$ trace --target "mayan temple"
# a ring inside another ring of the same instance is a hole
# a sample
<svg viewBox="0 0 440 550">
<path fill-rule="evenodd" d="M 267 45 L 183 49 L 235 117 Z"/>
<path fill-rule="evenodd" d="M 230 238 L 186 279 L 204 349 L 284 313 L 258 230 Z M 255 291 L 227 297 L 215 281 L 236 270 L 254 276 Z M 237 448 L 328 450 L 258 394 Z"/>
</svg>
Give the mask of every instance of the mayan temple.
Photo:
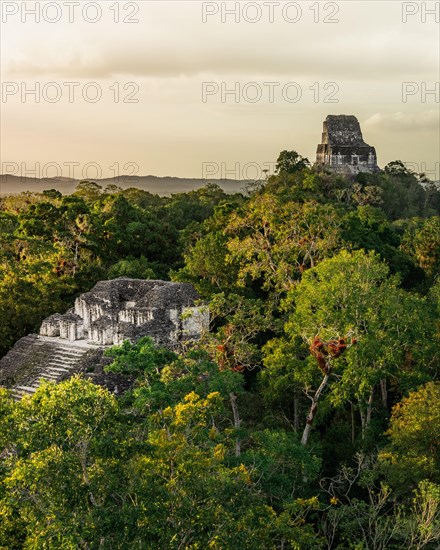
<svg viewBox="0 0 440 550">
<path fill-rule="evenodd" d="M 328 115 L 323 124 L 322 142 L 318 145 L 315 166 L 326 168 L 334 172 L 350 175 L 355 175 L 360 172 L 374 173 L 380 170 L 377 164 L 377 158 L 375 148 L 367 144 L 363 138 L 359 122 L 355 116 L 351 115 Z"/>
<path fill-rule="evenodd" d="M 114 391 L 121 390 L 128 382 L 120 377 L 105 374 L 103 368 L 110 360 L 105 358 L 104 351 L 114 345 L 118 345 L 127 340 L 133 343 L 145 336 L 150 336 L 156 344 L 170 348 L 174 348 L 185 342 L 199 339 L 205 331 L 209 330 L 209 314 L 207 309 L 198 305 L 198 295 L 192 284 L 152 280 L 121 278 L 98 282 L 89 292 L 79 295 L 72 309 L 63 314 L 54 314 L 43 321 L 39 333 L 21 338 L 0 362 L 0 385 L 12 389 L 13 396 L 18 399 L 24 395 L 34 393 L 42 381 L 59 382 L 75 374 L 82 374 Z"/>
</svg>

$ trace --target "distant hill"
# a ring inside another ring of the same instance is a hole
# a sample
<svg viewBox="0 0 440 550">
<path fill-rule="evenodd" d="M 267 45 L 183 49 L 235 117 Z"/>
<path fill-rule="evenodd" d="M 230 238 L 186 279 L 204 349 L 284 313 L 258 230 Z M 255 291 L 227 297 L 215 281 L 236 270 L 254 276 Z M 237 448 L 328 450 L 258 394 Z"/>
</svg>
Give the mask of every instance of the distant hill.
<svg viewBox="0 0 440 550">
<path fill-rule="evenodd" d="M 174 193 L 185 192 L 200 188 L 210 183 L 214 183 L 218 185 L 227 193 L 232 193 L 241 192 L 246 185 L 253 182 L 242 180 L 232 180 L 185 178 L 173 177 L 169 176 L 163 177 L 149 175 L 147 176 L 121 176 L 117 178 L 94 179 L 93 181 L 105 188 L 107 185 L 116 185 L 124 189 L 133 187 L 164 196 L 170 195 Z M 47 178 L 43 179 L 22 177 L 9 174 L 0 175 L 0 195 L 14 194 L 26 191 L 35 192 L 42 192 L 43 190 L 56 189 L 64 194 L 69 194 L 73 192 L 78 184 L 82 180 L 75 180 L 68 178 Z"/>
</svg>

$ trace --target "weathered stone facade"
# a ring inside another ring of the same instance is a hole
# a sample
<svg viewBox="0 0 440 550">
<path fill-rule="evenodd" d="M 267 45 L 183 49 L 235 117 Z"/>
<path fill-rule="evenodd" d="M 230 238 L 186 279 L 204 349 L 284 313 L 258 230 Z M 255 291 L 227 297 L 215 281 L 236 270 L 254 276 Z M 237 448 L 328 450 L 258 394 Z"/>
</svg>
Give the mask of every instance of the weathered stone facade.
<svg viewBox="0 0 440 550">
<path fill-rule="evenodd" d="M 356 174 L 360 172 L 367 172 L 371 173 L 379 171 L 375 148 L 364 142 L 359 122 L 355 116 L 349 115 L 328 115 L 323 124 L 322 144 L 318 144 L 315 167 L 323 167 L 335 172 L 343 174 Z"/>
<path fill-rule="evenodd" d="M 194 305 L 198 296 L 192 285 L 185 283 L 176 283 L 154 280 L 141 280 L 122 278 L 108 281 L 101 281 L 89 292 L 78 297 L 73 308 L 63 315 L 55 314 L 43 321 L 39 335 L 50 337 L 58 337 L 72 342 L 84 339 L 90 344 L 107 346 L 120 344 L 125 340 L 134 341 L 143 336 L 149 335 L 160 345 L 171 345 L 181 340 L 199 338 L 203 330 L 208 328 L 209 319 L 207 312 Z"/>
<path fill-rule="evenodd" d="M 126 389 L 131 382 L 127 377 L 104 372 L 103 368 L 110 360 L 103 355 L 105 348 L 119 344 L 126 340 L 134 342 L 144 336 L 150 336 L 158 344 L 173 348 L 181 342 L 199 339 L 204 331 L 209 329 L 209 315 L 207 309 L 196 305 L 198 296 L 192 284 L 121 278 L 113 280 L 99 282 L 91 291 L 78 297 L 73 308 L 64 314 L 54 314 L 43 321 L 39 335 L 30 335 L 19 340 L 6 356 L 0 359 L 0 386 L 11 388 L 15 398 L 34 393 L 43 380 L 58 382 L 76 374 L 81 374 L 117 393 Z"/>
</svg>

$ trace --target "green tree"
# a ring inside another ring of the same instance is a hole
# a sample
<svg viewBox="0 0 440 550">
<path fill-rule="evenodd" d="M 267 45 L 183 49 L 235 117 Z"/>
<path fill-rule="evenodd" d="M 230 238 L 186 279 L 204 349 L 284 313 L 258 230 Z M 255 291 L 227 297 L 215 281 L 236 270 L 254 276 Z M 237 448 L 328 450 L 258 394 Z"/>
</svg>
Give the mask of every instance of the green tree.
<svg viewBox="0 0 440 550">
<path fill-rule="evenodd" d="M 75 190 L 74 195 L 82 198 L 88 202 L 94 202 L 100 197 L 103 192 L 102 186 L 93 181 L 85 180 L 80 181 Z"/>
<path fill-rule="evenodd" d="M 136 258 L 129 256 L 119 261 L 108 268 L 107 274 L 109 279 L 112 279 L 120 277 L 125 277 L 141 279 L 155 279 L 156 277 L 154 269 L 155 266 L 142 255 L 140 258 Z"/>
<path fill-rule="evenodd" d="M 425 480 L 419 483 L 413 493 L 413 498 L 407 498 L 396 502 L 396 496 L 388 485 L 378 478 L 379 471 L 377 463 L 374 458 L 359 454 L 355 457 L 354 466 L 343 466 L 335 477 L 321 479 L 320 484 L 330 498 L 330 504 L 327 508 L 320 529 L 326 538 L 328 547 L 333 547 L 339 542 L 338 548 L 369 548 L 377 550 L 386 550 L 390 548 L 432 549 L 437 548 L 440 537 L 440 486 Z M 410 497 L 407 488 L 406 495 Z"/>
<path fill-rule="evenodd" d="M 9 421 L 9 432 L 1 435 L 0 439 L 4 442 L 3 455 L 8 457 L 5 462 L 1 490 L 3 498 L 1 505 L 7 517 L 11 518 L 18 513 L 21 520 L 16 523 L 25 530 L 13 535 L 19 539 L 24 536 L 26 548 L 51 548 L 55 547 L 76 548 L 86 547 L 87 532 L 93 529 L 95 510 L 108 508 L 105 478 L 111 471 L 111 459 L 106 472 L 106 444 L 102 438 L 114 422 L 117 409 L 115 398 L 102 388 L 78 378 L 73 378 L 56 386 L 51 384 L 41 386 L 32 398 L 25 398 L 13 407 Z"/>
<path fill-rule="evenodd" d="M 440 384 L 436 382 L 429 382 L 415 391 L 411 392 L 397 404 L 393 408 L 388 431 L 389 443 L 380 455 L 388 476 L 392 483 L 405 490 L 410 486 L 425 478 L 434 482 L 440 483 L 440 442 L 438 436 L 440 432 Z"/>
<path fill-rule="evenodd" d="M 284 150 L 280 154 L 277 160 L 276 167 L 276 172 L 282 175 L 285 174 L 292 174 L 303 170 L 310 167 L 310 163 L 308 159 L 302 156 L 295 151 L 291 151 Z"/>
<path fill-rule="evenodd" d="M 434 336 L 432 326 L 426 325 L 426 318 L 433 314 L 426 301 L 399 289 L 397 278 L 389 277 L 389 269 L 374 253 L 366 254 L 362 251 L 350 253 L 343 251 L 335 257 L 323 261 L 315 268 L 305 272 L 299 285 L 289 293 L 284 305 L 289 317 L 284 329 L 288 340 L 283 341 L 275 340 L 267 345 L 265 363 L 281 364 L 286 354 L 292 354 L 297 377 L 312 400 L 311 416 L 305 430 L 303 442 L 307 442 L 311 424 L 324 388 L 333 380 L 329 401 L 335 406 L 339 406 L 351 399 L 358 403 L 363 437 L 370 424 L 372 414 L 374 393 L 377 387 L 381 388 L 383 401 L 386 401 L 386 378 L 398 379 L 402 389 L 408 384 L 416 385 L 430 373 L 425 366 L 432 365 L 435 346 L 431 343 Z M 316 358 L 322 374 L 320 385 L 316 381 Z M 357 345 L 350 348 L 342 357 L 338 358 L 346 345 L 356 341 Z M 304 343 L 313 353 L 306 359 Z"/>
<path fill-rule="evenodd" d="M 148 438 L 151 448 L 150 456 L 137 456 L 129 466 L 133 473 L 131 490 L 133 496 L 140 504 L 138 522 L 141 528 L 135 542 L 142 541 L 147 547 L 166 548 L 232 548 L 241 547 L 246 549 L 287 548 L 319 548 L 319 543 L 309 526 L 305 525 L 305 517 L 315 502 L 295 502 L 279 514 L 264 502 L 256 489 L 252 471 L 241 464 L 228 467 L 226 463 L 227 445 L 224 432 L 219 425 L 217 418 L 222 406 L 219 393 L 212 393 L 203 398 L 191 392 L 178 404 L 152 416 Z"/>
<path fill-rule="evenodd" d="M 305 270 L 316 265 L 320 261 L 334 252 L 340 244 L 338 213 L 331 206 L 308 202 L 303 204 L 287 200 L 272 194 L 266 193 L 251 198 L 244 212 L 232 215 L 225 232 L 231 236 L 228 242 L 229 258 L 240 266 L 238 276 L 243 285 L 248 277 L 252 280 L 261 280 L 264 289 L 278 294 L 289 290 Z"/>
<path fill-rule="evenodd" d="M 407 230 L 403 238 L 402 247 L 406 252 L 412 256 L 417 263 L 426 273 L 431 280 L 440 272 L 440 216 L 435 216 L 427 219 L 415 219 L 411 225 Z"/>
</svg>

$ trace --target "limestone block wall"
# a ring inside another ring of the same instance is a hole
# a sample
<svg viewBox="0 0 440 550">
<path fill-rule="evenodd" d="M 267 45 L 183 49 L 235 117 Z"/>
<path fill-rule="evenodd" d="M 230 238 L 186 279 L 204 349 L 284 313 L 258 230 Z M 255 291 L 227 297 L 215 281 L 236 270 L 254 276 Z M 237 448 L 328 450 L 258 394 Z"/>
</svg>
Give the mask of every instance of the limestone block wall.
<svg viewBox="0 0 440 550">
<path fill-rule="evenodd" d="M 40 335 L 50 337 L 56 337 L 60 336 L 60 320 L 61 314 L 54 314 L 49 317 L 43 321 L 40 330 Z"/>
<path fill-rule="evenodd" d="M 72 342 L 85 339 L 89 344 L 104 346 L 117 345 L 126 340 L 135 341 L 141 337 L 148 335 L 161 345 L 173 345 L 182 339 L 198 339 L 204 331 L 208 330 L 209 316 L 207 309 L 194 306 L 197 294 L 192 286 L 186 283 L 178 283 L 120 278 L 112 281 L 101 281 L 91 291 L 76 298 L 74 308 L 63 315 L 56 314 L 49 317 L 41 324 L 40 335 L 60 338 Z"/>
<path fill-rule="evenodd" d="M 131 308 L 124 309 L 118 312 L 118 321 L 129 323 L 139 326 L 146 323 L 154 318 L 154 310 L 158 308 L 148 308 L 136 309 L 133 307 L 129 307 Z"/>
<path fill-rule="evenodd" d="M 66 318 L 61 317 L 59 321 L 59 337 L 73 342 L 84 338 L 84 331 L 82 319 Z"/>
<path fill-rule="evenodd" d="M 207 307 L 203 308 L 199 307 L 187 307 L 183 309 L 181 317 L 182 319 L 182 334 L 184 338 L 196 338 L 209 330 L 209 311 Z"/>
<path fill-rule="evenodd" d="M 375 148 L 367 144 L 363 138 L 359 122 L 356 117 L 349 115 L 329 115 L 324 122 L 324 130 L 321 143 L 317 146 L 316 161 L 315 166 L 324 166 L 333 171 L 340 173 L 375 172 L 379 171 L 377 164 L 377 157 Z"/>
</svg>

